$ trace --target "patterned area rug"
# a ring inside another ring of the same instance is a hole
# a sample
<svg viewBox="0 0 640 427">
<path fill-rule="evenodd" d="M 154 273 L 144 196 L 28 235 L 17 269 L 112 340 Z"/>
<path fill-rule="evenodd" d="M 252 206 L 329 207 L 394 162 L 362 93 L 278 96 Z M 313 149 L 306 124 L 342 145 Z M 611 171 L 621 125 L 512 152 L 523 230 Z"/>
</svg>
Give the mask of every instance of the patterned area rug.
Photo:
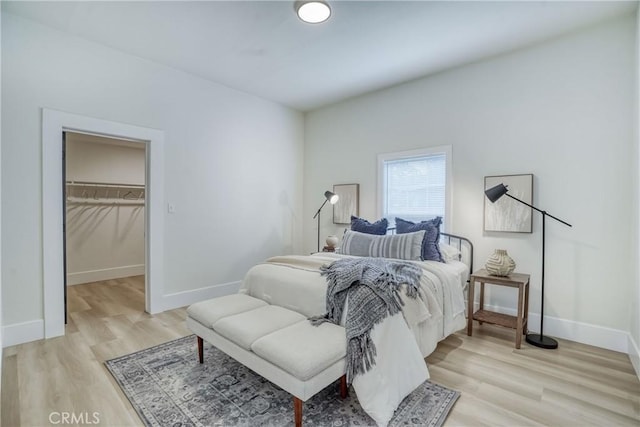
<svg viewBox="0 0 640 427">
<path fill-rule="evenodd" d="M 105 362 L 107 367 L 119 384 L 146 426 L 255 426 L 259 425 L 280 426 L 293 424 L 293 401 L 292 396 L 205 342 L 204 364 L 198 364 L 196 339 L 193 335 Z M 303 404 L 303 426 L 364 426 L 375 425 L 374 421 L 362 410 L 352 388 L 347 399 L 340 399 L 338 389 L 338 381 L 317 394 Z M 427 381 L 406 398 L 397 410 L 390 426 L 413 425 L 435 427 L 441 426 L 460 393 Z"/>
</svg>

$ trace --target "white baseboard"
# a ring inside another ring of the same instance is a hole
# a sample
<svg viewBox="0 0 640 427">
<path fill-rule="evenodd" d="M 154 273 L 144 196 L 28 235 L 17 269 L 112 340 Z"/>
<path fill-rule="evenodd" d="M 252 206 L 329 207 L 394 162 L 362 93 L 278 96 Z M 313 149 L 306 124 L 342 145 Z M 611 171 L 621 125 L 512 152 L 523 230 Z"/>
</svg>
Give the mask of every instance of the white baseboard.
<svg viewBox="0 0 640 427">
<path fill-rule="evenodd" d="M 7 347 L 32 341 L 38 340 L 44 338 L 44 321 L 41 319 L 4 326 L 2 330 L 3 339 L 2 340 L 2 346 Z"/>
<path fill-rule="evenodd" d="M 68 286 L 120 278 L 141 275 L 145 275 L 145 267 L 143 263 L 138 265 L 134 265 L 87 271 L 72 273 L 67 274 L 67 284 Z"/>
<path fill-rule="evenodd" d="M 544 315 L 544 335 L 568 340 L 598 347 L 629 354 L 629 332 L 600 326 L 586 323 L 563 319 Z M 539 332 L 540 320 L 540 314 L 530 312 L 528 320 L 528 330 L 531 332 Z M 513 316 L 517 314 L 515 309 L 492 305 L 485 304 L 485 309 Z M 475 310 L 478 309 L 479 303 L 475 302 Z"/>
<path fill-rule="evenodd" d="M 628 339 L 629 333 L 626 331 L 580 322 L 546 316 L 544 317 L 544 331 L 545 335 L 556 337 L 594 346 L 624 353 L 628 353 Z M 539 332 L 540 314 L 530 313 L 530 323 L 529 330 L 533 332 Z"/>
<path fill-rule="evenodd" d="M 197 302 L 221 296 L 233 294 L 238 292 L 241 283 L 239 280 L 234 282 L 220 284 L 198 289 L 164 295 L 163 300 L 163 306 L 164 310 L 170 310 L 175 308 L 187 306 Z"/>
<path fill-rule="evenodd" d="M 640 379 L 640 349 L 638 345 L 633 338 L 631 334 L 628 334 L 628 354 L 632 364 L 639 379 Z"/>
<path fill-rule="evenodd" d="M 575 321 L 545 316 L 545 335 L 569 340 L 621 352 L 628 354 L 638 376 L 640 379 L 640 348 L 628 332 Z M 241 281 L 236 281 L 197 289 L 165 295 L 163 299 L 164 311 L 189 305 L 203 300 L 236 293 L 240 286 Z M 44 323 L 41 319 L 9 325 L 2 327 L 2 348 L 44 338 Z M 538 333 L 540 317 L 538 313 L 530 313 L 528 330 Z M 485 305 L 485 309 L 511 315 L 515 315 L 515 310 L 498 306 Z"/>
</svg>

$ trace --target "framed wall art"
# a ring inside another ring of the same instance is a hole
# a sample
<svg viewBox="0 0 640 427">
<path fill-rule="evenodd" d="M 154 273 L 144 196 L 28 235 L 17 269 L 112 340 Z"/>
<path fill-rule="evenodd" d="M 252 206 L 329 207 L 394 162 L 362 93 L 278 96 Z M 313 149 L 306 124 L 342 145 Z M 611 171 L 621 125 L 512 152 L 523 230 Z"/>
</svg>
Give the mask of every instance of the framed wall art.
<svg viewBox="0 0 640 427">
<path fill-rule="evenodd" d="M 339 199 L 337 203 L 333 205 L 333 224 L 350 224 L 351 220 L 351 215 L 358 216 L 359 214 L 359 184 L 342 184 L 333 186 L 333 192 L 339 196 Z"/>
<path fill-rule="evenodd" d="M 532 209 L 525 205 L 505 196 L 492 203 L 484 196 L 484 231 L 491 231 L 525 233 L 532 233 Z M 508 187 L 508 194 L 525 202 L 531 205 L 533 201 L 533 174 L 521 174 L 519 175 L 485 176 L 484 180 L 484 189 L 486 190 L 495 186 L 501 183 Z"/>
</svg>

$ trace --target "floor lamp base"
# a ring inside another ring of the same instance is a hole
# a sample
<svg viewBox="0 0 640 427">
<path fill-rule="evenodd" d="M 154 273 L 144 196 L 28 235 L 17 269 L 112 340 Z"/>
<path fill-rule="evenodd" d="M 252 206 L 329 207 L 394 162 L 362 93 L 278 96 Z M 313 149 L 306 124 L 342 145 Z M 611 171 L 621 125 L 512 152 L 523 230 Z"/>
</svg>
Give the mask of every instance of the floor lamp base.
<svg viewBox="0 0 640 427">
<path fill-rule="evenodd" d="M 552 338 L 538 334 L 527 334 L 526 337 L 526 342 L 537 347 L 548 349 L 556 349 L 558 346 L 558 342 Z"/>
</svg>

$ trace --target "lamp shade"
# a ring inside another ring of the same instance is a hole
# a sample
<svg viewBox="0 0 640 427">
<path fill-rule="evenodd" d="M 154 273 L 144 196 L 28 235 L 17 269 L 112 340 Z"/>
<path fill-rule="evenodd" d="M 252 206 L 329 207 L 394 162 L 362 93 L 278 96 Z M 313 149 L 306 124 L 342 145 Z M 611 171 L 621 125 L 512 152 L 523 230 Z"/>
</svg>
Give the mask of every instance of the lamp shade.
<svg viewBox="0 0 640 427">
<path fill-rule="evenodd" d="M 508 192 L 508 188 L 502 183 L 499 184 L 485 191 L 485 194 L 489 200 L 493 203 L 495 202 Z"/>
<path fill-rule="evenodd" d="M 339 196 L 336 194 L 326 190 L 324 194 L 326 199 L 332 204 L 336 204 L 339 199 Z"/>
</svg>

